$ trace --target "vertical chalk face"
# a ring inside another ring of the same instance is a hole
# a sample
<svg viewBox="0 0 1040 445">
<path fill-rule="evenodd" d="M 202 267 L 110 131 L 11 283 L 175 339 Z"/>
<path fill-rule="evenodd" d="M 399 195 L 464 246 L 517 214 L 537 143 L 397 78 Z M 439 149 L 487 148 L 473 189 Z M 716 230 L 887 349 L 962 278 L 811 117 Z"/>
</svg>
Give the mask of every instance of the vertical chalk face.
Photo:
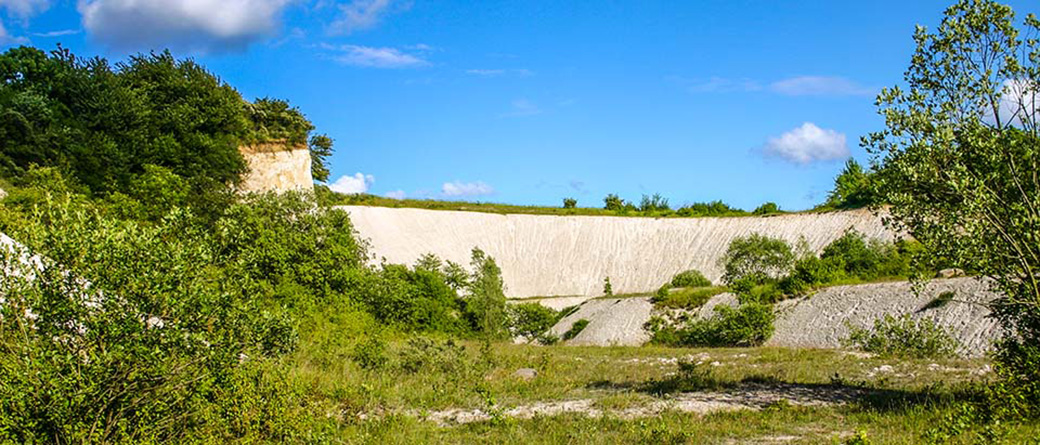
<svg viewBox="0 0 1040 445">
<path fill-rule="evenodd" d="M 243 176 L 243 180 L 239 187 L 241 192 L 263 192 L 272 191 L 283 192 L 293 190 L 311 190 L 313 186 L 310 153 L 305 144 L 287 149 L 284 144 L 276 143 L 240 147 L 240 151 L 247 164 L 249 171 Z"/>
<path fill-rule="evenodd" d="M 604 278 L 609 277 L 615 294 L 654 291 L 679 271 L 698 269 L 717 284 L 723 272 L 717 263 L 733 239 L 757 233 L 783 239 L 795 246 L 802 238 L 817 252 L 852 227 L 870 238 L 890 240 L 896 236 L 884 226 L 880 217 L 866 210 L 762 217 L 718 218 L 675 218 L 659 219 L 635 217 L 513 215 L 416 209 L 344 206 L 361 238 L 370 240 L 376 262 L 383 258 L 392 263 L 413 264 L 423 253 L 433 253 L 443 259 L 468 265 L 471 248 L 478 247 L 494 257 L 503 271 L 507 295 L 511 298 L 561 296 L 592 297 L 602 295 Z"/>
</svg>

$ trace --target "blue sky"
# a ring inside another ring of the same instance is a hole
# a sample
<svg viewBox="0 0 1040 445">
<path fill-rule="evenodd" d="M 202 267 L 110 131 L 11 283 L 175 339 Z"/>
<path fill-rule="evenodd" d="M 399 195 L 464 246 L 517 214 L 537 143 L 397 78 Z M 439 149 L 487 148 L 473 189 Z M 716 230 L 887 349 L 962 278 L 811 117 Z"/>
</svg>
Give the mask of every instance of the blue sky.
<svg viewBox="0 0 1040 445">
<path fill-rule="evenodd" d="M 383 195 L 555 205 L 572 196 L 583 206 L 600 206 L 607 192 L 637 201 L 642 194 L 662 193 L 676 207 L 684 203 L 720 199 L 746 209 L 771 200 L 785 209 L 804 209 L 822 201 L 848 156 L 867 161 L 858 137 L 883 125 L 872 102 L 879 88 L 900 82 L 914 46 L 911 37 L 915 24 L 936 25 L 949 1 L 605 1 L 261 0 L 0 0 L 0 41 L 6 46 L 27 44 L 50 50 L 60 43 L 80 55 L 99 55 L 118 61 L 137 51 L 169 48 L 178 56 L 195 58 L 250 99 L 266 96 L 288 99 L 337 142 L 330 164 L 335 188 Z M 1009 2 L 1021 17 L 1038 9 L 1026 1 Z"/>
</svg>

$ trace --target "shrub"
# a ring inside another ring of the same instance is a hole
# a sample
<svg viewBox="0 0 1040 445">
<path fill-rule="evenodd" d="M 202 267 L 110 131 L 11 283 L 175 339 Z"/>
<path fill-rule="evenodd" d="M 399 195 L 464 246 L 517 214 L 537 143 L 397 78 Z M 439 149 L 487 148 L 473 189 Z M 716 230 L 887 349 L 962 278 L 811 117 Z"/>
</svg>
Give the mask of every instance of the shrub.
<svg viewBox="0 0 1040 445">
<path fill-rule="evenodd" d="M 674 346 L 695 347 L 708 347 L 757 346 L 763 343 L 772 335 L 774 316 L 771 306 L 757 303 L 747 303 L 735 309 L 725 305 L 720 305 L 715 308 L 715 314 L 712 318 L 704 320 L 692 320 L 678 329 L 664 327 L 653 334 L 652 342 Z"/>
<path fill-rule="evenodd" d="M 604 280 L 603 291 L 603 295 L 607 297 L 609 297 L 613 296 L 613 291 L 611 282 L 609 277 L 605 277 Z"/>
<path fill-rule="evenodd" d="M 235 379 L 243 361 L 261 365 L 269 357 L 292 349 L 292 323 L 279 316 L 264 315 L 245 278 L 211 267 L 217 252 L 207 241 L 208 231 L 183 225 L 188 215 L 175 212 L 156 224 L 144 225 L 111 220 L 64 197 L 38 209 L 16 235 L 30 247 L 25 253 L 0 248 L 0 293 L 4 298 L 0 311 L 0 414 L 0 441 L 27 442 L 182 442 L 197 429 L 229 423 L 212 404 L 224 396 L 227 379 Z M 37 264 L 24 261 L 21 254 L 40 254 L 47 259 Z"/>
<path fill-rule="evenodd" d="M 377 370 L 382 368 L 387 364 L 388 360 L 386 353 L 387 346 L 385 341 L 378 337 L 370 336 L 359 341 L 355 346 L 351 355 L 351 359 L 361 368 L 367 370 Z"/>
<path fill-rule="evenodd" d="M 773 202 L 767 202 L 756 208 L 752 213 L 755 215 L 766 215 L 778 213 L 780 212 L 779 206 Z"/>
<path fill-rule="evenodd" d="M 530 341 L 536 339 L 543 343 L 544 334 L 556 323 L 557 315 L 557 311 L 537 303 L 509 304 L 507 312 L 509 316 L 509 326 L 510 334 L 515 337 L 520 336 Z"/>
<path fill-rule="evenodd" d="M 638 208 L 640 212 L 647 213 L 670 210 L 668 200 L 659 194 L 655 193 L 653 196 L 643 195 L 640 204 Z"/>
<path fill-rule="evenodd" d="M 604 199 L 604 209 L 612 211 L 620 211 L 624 209 L 626 202 L 619 197 L 615 194 L 608 194 Z"/>
<path fill-rule="evenodd" d="M 563 334 L 562 339 L 565 341 L 570 340 L 574 338 L 578 335 L 586 328 L 589 323 L 588 319 L 580 319 L 573 323 L 570 329 Z"/>
<path fill-rule="evenodd" d="M 711 281 L 706 278 L 702 273 L 696 270 L 687 270 L 675 275 L 672 279 L 670 283 L 672 287 L 707 287 L 712 285 Z"/>
<path fill-rule="evenodd" d="M 466 359 L 465 348 L 452 340 L 438 341 L 423 337 L 416 337 L 409 340 L 399 354 L 398 365 L 402 370 L 411 373 L 417 373 L 421 371 L 436 371 L 444 373 L 456 373 L 466 369 L 468 364 Z"/>
<path fill-rule="evenodd" d="M 932 320 L 925 318 L 916 321 L 908 314 L 897 318 L 889 315 L 875 321 L 872 329 L 852 328 L 849 336 L 843 343 L 847 346 L 851 346 L 883 356 L 919 358 L 941 358 L 954 356 L 958 343 L 945 329 L 937 325 Z"/>
<path fill-rule="evenodd" d="M 563 201 L 563 208 L 568 209 L 572 209 L 576 208 L 577 202 L 577 200 L 573 198 L 564 198 Z"/>
<path fill-rule="evenodd" d="M 728 284 L 733 284 L 739 281 L 748 280 L 756 284 L 779 278 L 787 274 L 790 270 L 794 261 L 794 255 L 790 246 L 786 241 L 757 234 L 753 234 L 748 236 L 734 239 L 730 244 L 725 254 L 719 260 L 725 271 L 722 279 Z"/>
<path fill-rule="evenodd" d="M 487 338 L 503 338 L 508 334 L 506 315 L 506 301 L 501 271 L 494 259 L 478 248 L 473 248 L 471 258 L 472 276 L 468 284 L 469 295 L 465 299 L 465 309 L 469 318 L 474 331 L 481 333 Z"/>
</svg>

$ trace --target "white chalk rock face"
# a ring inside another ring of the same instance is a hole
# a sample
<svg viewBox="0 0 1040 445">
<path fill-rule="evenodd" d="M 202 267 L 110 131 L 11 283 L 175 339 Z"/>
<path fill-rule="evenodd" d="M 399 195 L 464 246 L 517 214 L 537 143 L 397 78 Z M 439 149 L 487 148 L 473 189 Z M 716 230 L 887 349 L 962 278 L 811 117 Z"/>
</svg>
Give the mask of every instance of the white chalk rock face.
<svg viewBox="0 0 1040 445">
<path fill-rule="evenodd" d="M 284 144 L 275 143 L 241 147 L 239 150 L 246 162 L 249 170 L 243 177 L 239 189 L 243 193 L 272 191 L 279 192 L 309 190 L 313 190 L 313 182 L 310 152 L 306 146 L 299 146 L 292 149 L 287 149 Z"/>
<path fill-rule="evenodd" d="M 443 259 L 468 265 L 472 248 L 479 247 L 493 257 L 502 269 L 507 295 L 512 298 L 540 296 L 569 296 L 592 297 L 602 294 L 604 277 L 609 277 L 615 294 L 653 291 L 679 272 L 695 268 L 717 283 L 723 273 L 717 262 L 734 238 L 757 233 L 783 239 L 794 245 L 802 238 L 817 252 L 849 229 L 855 229 L 871 238 L 891 240 L 895 235 L 884 227 L 880 217 L 866 210 L 762 217 L 699 218 L 665 218 L 496 214 L 472 212 L 354 206 L 344 206 L 361 237 L 370 240 L 377 262 L 381 257 L 392 263 L 412 264 L 423 254 L 432 253 Z"/>
</svg>

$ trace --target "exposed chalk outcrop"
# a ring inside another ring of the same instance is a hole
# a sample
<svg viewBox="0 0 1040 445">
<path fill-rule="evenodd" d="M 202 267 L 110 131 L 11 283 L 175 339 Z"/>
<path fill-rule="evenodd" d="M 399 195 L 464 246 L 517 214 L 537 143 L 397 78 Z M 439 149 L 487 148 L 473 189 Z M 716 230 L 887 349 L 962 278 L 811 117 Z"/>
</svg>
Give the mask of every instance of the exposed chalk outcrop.
<svg viewBox="0 0 1040 445">
<path fill-rule="evenodd" d="M 807 297 L 780 302 L 775 307 L 776 316 L 775 331 L 765 346 L 801 348 L 840 348 L 851 327 L 871 328 L 876 320 L 888 315 L 897 316 L 908 314 L 914 319 L 929 318 L 947 330 L 959 342 L 958 354 L 974 358 L 991 350 L 993 340 L 999 337 L 1001 330 L 985 305 L 999 296 L 990 290 L 987 283 L 973 278 L 933 279 L 917 294 L 908 281 L 829 287 Z M 652 315 L 649 298 L 638 297 L 622 299 L 597 299 L 586 301 L 572 314 L 560 321 L 550 332 L 560 336 L 578 319 L 589 319 L 587 327 L 568 344 L 609 346 L 614 345 L 637 346 L 646 342 L 650 336 L 641 327 Z M 736 305 L 734 294 L 724 293 L 714 297 L 692 316 L 699 317 L 710 316 L 712 307 L 721 304 Z M 954 292 L 952 300 L 938 307 L 928 308 L 929 304 L 946 292 Z"/>
<path fill-rule="evenodd" d="M 915 293 L 908 282 L 882 283 L 832 287 L 809 297 L 781 302 L 776 307 L 776 332 L 766 344 L 770 346 L 812 348 L 837 348 L 849 334 L 850 327 L 870 328 L 876 320 L 884 316 L 910 314 L 913 319 L 928 318 L 947 329 L 960 344 L 959 354 L 966 356 L 979 356 L 990 350 L 994 339 L 1000 335 L 998 323 L 989 317 L 990 311 L 985 305 L 1000 296 L 990 290 L 988 283 L 974 278 L 933 279 L 920 293 Z M 952 300 L 940 307 L 925 308 L 943 292 L 954 292 Z"/>
<path fill-rule="evenodd" d="M 507 296 L 512 298 L 542 296 L 597 296 L 602 294 L 604 277 L 610 277 L 615 294 L 653 291 L 678 272 L 689 269 L 701 270 L 710 280 L 718 281 L 722 273 L 717 263 L 732 239 L 756 233 L 782 238 L 794 244 L 804 238 L 811 249 L 818 251 L 852 227 L 871 238 L 892 239 L 894 234 L 884 227 L 880 217 L 866 210 L 756 217 L 708 218 L 665 218 L 496 214 L 472 212 L 354 206 L 344 206 L 361 238 L 370 240 L 376 259 L 384 258 L 391 263 L 412 264 L 426 252 L 462 264 L 468 264 L 472 247 L 479 247 L 496 259 L 503 271 Z"/>
<path fill-rule="evenodd" d="M 272 191 L 281 192 L 301 190 L 311 190 L 313 186 L 313 179 L 311 169 L 311 158 L 309 149 L 304 145 L 287 149 L 284 143 L 268 143 L 251 146 L 244 146 L 239 149 L 248 166 L 249 170 L 243 177 L 238 189 L 242 192 L 263 192 Z"/>
</svg>

